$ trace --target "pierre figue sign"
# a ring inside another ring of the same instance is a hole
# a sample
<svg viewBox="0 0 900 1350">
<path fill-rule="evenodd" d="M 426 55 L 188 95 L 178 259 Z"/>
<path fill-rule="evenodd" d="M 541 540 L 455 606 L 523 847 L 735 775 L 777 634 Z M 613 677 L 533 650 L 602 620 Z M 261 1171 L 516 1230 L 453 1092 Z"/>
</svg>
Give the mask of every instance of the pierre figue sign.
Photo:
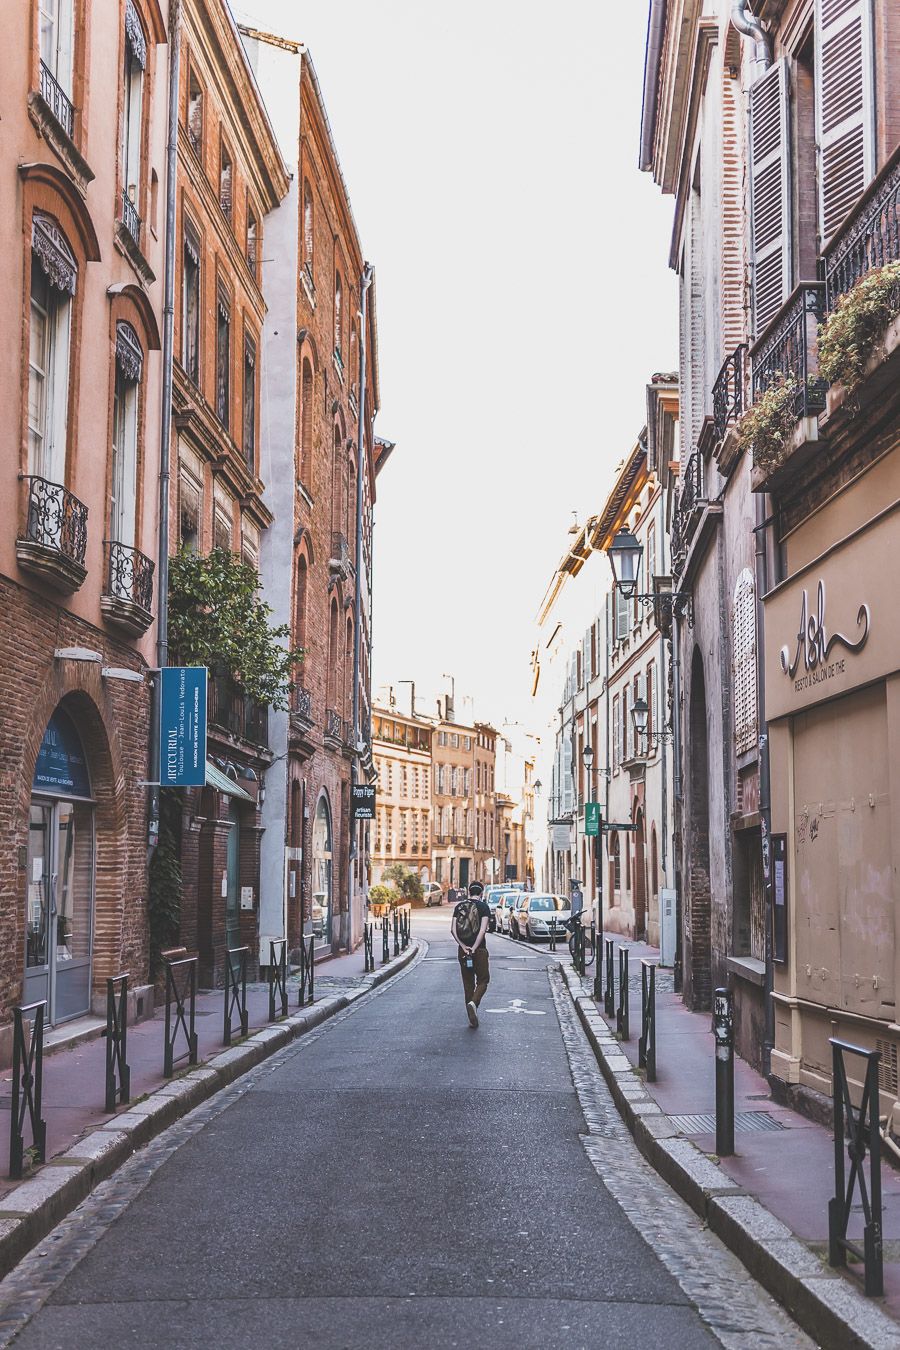
<svg viewBox="0 0 900 1350">
<path fill-rule="evenodd" d="M 795 691 L 799 693 L 846 673 L 846 657 L 837 654 L 832 661 L 831 654 L 838 647 L 851 654 L 860 652 L 868 640 L 870 625 L 870 612 L 867 604 L 860 604 L 856 618 L 858 635 L 854 640 L 837 631 L 828 634 L 826 624 L 826 600 L 825 583 L 820 578 L 817 589 L 817 606 L 814 612 L 810 611 L 807 589 L 802 590 L 800 618 L 794 653 L 787 644 L 781 648 L 780 659 L 783 672 L 794 684 Z"/>
</svg>

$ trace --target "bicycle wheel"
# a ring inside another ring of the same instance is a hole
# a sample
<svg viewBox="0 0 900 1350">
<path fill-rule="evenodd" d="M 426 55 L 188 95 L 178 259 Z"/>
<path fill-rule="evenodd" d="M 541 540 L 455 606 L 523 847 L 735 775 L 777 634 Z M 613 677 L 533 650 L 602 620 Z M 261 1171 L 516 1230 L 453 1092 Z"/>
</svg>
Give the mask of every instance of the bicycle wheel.
<svg viewBox="0 0 900 1350">
<path fill-rule="evenodd" d="M 575 937 L 573 933 L 568 940 L 568 948 L 570 956 L 573 961 L 575 960 Z"/>
<path fill-rule="evenodd" d="M 587 967 L 593 964 L 595 957 L 595 949 L 590 937 L 586 936 L 584 940 L 584 965 Z"/>
</svg>

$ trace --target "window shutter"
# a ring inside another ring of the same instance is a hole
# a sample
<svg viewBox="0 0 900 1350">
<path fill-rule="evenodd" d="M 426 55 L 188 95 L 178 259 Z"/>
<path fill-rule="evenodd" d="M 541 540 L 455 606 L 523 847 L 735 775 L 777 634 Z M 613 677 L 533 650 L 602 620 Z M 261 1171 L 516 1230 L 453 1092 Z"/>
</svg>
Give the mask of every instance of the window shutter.
<svg viewBox="0 0 900 1350">
<path fill-rule="evenodd" d="M 757 743 L 757 698 L 755 588 L 753 576 L 749 569 L 744 569 L 739 576 L 735 589 L 732 614 L 733 634 L 734 731 L 736 754 L 741 755 L 753 750 Z"/>
<path fill-rule="evenodd" d="M 782 58 L 750 86 L 749 100 L 752 295 L 754 333 L 757 338 L 783 304 L 791 290 L 790 150 L 788 130 L 788 72 L 786 60 Z"/>
<path fill-rule="evenodd" d="M 819 164 L 819 219 L 820 243 L 824 244 L 832 235 L 874 174 L 872 13 L 870 0 L 816 0 L 815 19 L 816 55 L 816 109 Z"/>
</svg>

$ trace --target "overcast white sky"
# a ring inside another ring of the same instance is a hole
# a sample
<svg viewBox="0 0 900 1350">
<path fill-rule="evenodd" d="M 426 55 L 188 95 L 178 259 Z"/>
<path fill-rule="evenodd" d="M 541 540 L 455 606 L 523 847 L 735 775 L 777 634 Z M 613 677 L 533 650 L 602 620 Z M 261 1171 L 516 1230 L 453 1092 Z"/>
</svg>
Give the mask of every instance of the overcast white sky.
<svg viewBox="0 0 900 1350">
<path fill-rule="evenodd" d="M 528 684 L 536 609 L 565 545 L 570 522 L 600 509 L 617 463 L 634 442 L 644 420 L 644 385 L 653 371 L 673 369 L 678 354 L 675 279 L 666 266 L 673 206 L 637 168 L 647 0 L 562 0 L 546 5 L 523 0 L 368 0 L 232 0 L 234 15 L 306 43 L 317 69 L 366 254 L 376 267 L 382 407 L 375 428 L 398 445 L 378 482 L 375 552 L 374 685 L 416 678 L 421 709 L 430 711 L 449 671 L 484 719 L 532 721 Z"/>
</svg>

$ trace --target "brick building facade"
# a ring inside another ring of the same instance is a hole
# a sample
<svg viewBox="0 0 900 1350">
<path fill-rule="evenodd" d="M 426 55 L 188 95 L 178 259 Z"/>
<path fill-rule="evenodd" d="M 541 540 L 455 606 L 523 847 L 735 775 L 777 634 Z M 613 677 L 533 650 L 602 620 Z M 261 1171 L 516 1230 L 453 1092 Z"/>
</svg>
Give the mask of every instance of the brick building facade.
<svg viewBox="0 0 900 1350">
<path fill-rule="evenodd" d="M 204 553 L 215 547 L 230 550 L 258 570 L 262 539 L 274 516 L 265 501 L 260 438 L 260 403 L 264 367 L 263 328 L 267 309 L 262 290 L 262 264 L 266 218 L 288 191 L 288 178 L 269 119 L 237 32 L 224 5 L 215 0 L 188 0 L 183 9 L 180 56 L 176 237 L 175 349 L 173 395 L 171 546 Z M 253 704 L 225 671 L 209 671 L 207 786 L 182 791 L 182 893 L 180 943 L 200 955 L 200 981 L 217 984 L 223 977 L 226 948 L 247 944 L 257 954 L 260 885 L 261 789 L 273 756 L 268 744 L 268 710 Z"/>
<path fill-rule="evenodd" d="M 0 97 L 4 133 L 0 169 L 7 188 L 0 229 L 7 303 L 2 329 L 3 426 L 0 436 L 4 530 L 0 531 L 0 603 L 4 617 L 0 654 L 0 764 L 0 1016 L 18 1001 L 46 1000 L 49 1021 L 58 1022 L 85 1012 L 105 997 L 105 978 L 129 968 L 135 987 L 148 979 L 146 890 L 149 687 L 145 672 L 152 663 L 159 434 L 162 240 L 159 191 L 165 149 L 167 6 L 155 0 L 95 0 L 88 23 L 84 0 L 63 0 L 51 8 L 16 0 L 5 12 L 9 32 Z"/>
<path fill-rule="evenodd" d="M 379 883 L 386 867 L 399 862 L 417 873 L 423 881 L 431 880 L 431 796 L 433 723 L 401 714 L 396 709 L 374 706 L 372 721 L 372 746 L 377 788 L 376 820 L 371 835 L 372 883 Z"/>
</svg>

